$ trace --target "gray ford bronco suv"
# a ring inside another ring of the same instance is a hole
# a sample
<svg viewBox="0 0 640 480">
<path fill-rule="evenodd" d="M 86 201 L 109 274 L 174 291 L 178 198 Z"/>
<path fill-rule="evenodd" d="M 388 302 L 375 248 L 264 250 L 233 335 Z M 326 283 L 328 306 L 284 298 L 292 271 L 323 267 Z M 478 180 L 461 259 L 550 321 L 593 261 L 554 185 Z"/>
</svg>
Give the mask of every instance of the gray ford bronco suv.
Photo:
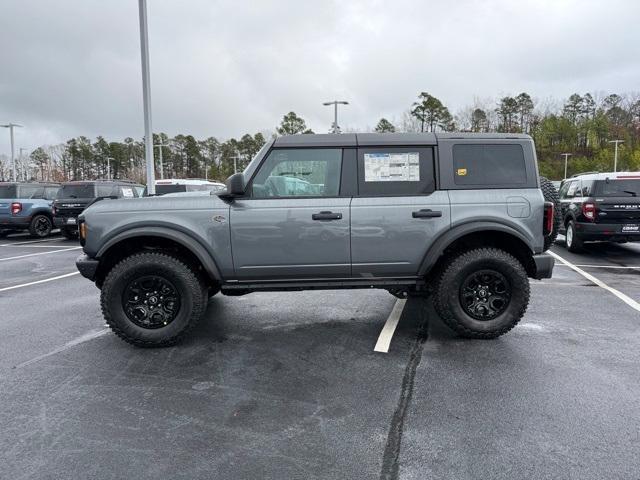
<svg viewBox="0 0 640 480">
<path fill-rule="evenodd" d="M 460 335 L 475 338 L 494 338 L 512 329 L 525 313 L 529 300 L 529 278 L 550 278 L 554 262 L 545 252 L 556 234 L 555 189 L 539 177 L 533 140 L 524 134 L 362 134 L 282 136 L 266 144 L 245 170 L 228 178 L 226 190 L 206 196 L 160 197 L 102 201 L 93 205 L 78 217 L 83 255 L 76 260 L 79 271 L 101 288 L 101 305 L 107 323 L 120 338 L 139 346 L 162 346 L 174 344 L 203 316 L 209 297 L 217 293 L 236 296 L 258 291 L 322 289 L 382 288 L 397 296 L 431 295 L 439 316 Z"/>
</svg>

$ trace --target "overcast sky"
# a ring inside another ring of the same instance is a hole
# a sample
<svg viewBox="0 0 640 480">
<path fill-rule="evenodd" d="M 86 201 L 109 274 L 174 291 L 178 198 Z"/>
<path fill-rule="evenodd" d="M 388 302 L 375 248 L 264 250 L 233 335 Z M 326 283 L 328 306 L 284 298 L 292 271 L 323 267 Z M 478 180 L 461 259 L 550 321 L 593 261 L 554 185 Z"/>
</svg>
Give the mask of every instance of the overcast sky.
<svg viewBox="0 0 640 480">
<path fill-rule="evenodd" d="M 534 98 L 564 97 L 576 91 L 634 92 L 640 90 L 640 2 L 636 0 L 437 1 L 403 0 L 372 2 L 350 1 L 277 1 L 148 0 L 153 129 L 171 134 L 190 133 L 200 138 L 212 135 L 222 139 L 274 128 L 285 113 L 293 109 L 317 132 L 327 132 L 333 112 L 321 102 L 337 98 L 352 103 L 341 111 L 340 122 L 343 129 L 373 126 L 381 116 L 398 120 L 422 90 L 441 98 L 454 114 L 476 97 L 485 98 L 528 91 Z M 26 127 L 16 130 L 16 147 L 32 148 L 81 135 L 119 140 L 143 135 L 138 13 L 136 0 L 3 0 L 0 11 L 0 123 L 17 122 Z M 9 154 L 8 130 L 0 130 L 0 154 Z"/>
</svg>

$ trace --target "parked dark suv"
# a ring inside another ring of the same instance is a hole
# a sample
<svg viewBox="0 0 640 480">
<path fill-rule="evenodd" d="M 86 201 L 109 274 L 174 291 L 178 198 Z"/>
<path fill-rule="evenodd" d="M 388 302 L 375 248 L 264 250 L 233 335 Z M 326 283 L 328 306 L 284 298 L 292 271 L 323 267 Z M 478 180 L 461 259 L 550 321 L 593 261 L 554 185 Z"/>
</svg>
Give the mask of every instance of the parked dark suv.
<svg viewBox="0 0 640 480">
<path fill-rule="evenodd" d="M 593 173 L 578 175 L 564 181 L 559 193 L 562 221 L 560 232 L 565 234 L 567 249 L 572 252 L 581 251 L 584 241 L 608 241 L 617 242 L 640 241 L 640 172 L 621 172 L 613 173 Z"/>
<path fill-rule="evenodd" d="M 50 234 L 53 227 L 52 208 L 53 201 L 59 188 L 59 184 L 53 183 L 28 182 L 22 183 L 4 183 L 0 184 L 0 237 L 12 232 L 26 230 L 34 237 L 44 238 Z"/>
<path fill-rule="evenodd" d="M 144 191 L 144 186 L 127 180 L 95 180 L 91 181 L 74 181 L 63 183 L 59 190 L 53 205 L 54 225 L 58 227 L 63 235 L 68 238 L 76 238 L 78 234 L 77 219 L 78 215 L 83 212 L 85 208 L 99 200 L 106 198 L 136 198 L 141 197 Z"/>
</svg>

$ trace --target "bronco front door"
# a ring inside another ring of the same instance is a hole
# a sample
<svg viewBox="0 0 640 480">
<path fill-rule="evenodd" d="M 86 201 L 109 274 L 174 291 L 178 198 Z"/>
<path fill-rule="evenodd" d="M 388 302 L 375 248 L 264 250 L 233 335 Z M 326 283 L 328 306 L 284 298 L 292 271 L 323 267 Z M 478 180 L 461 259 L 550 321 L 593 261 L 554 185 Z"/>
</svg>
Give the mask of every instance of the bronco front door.
<svg viewBox="0 0 640 480">
<path fill-rule="evenodd" d="M 296 278 L 349 277 L 351 268 L 350 241 L 350 197 L 340 197 L 340 183 L 342 163 L 342 148 L 276 148 L 271 151 L 247 186 L 247 195 L 234 201 L 230 208 L 230 222 L 234 267 L 237 279 L 286 278 Z"/>
</svg>

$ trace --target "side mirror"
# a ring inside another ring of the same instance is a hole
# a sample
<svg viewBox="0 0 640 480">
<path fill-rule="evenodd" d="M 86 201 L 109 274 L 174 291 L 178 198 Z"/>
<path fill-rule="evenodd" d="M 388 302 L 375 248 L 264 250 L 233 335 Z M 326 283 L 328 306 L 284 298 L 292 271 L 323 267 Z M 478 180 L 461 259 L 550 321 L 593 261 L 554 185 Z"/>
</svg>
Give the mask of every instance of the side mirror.
<svg viewBox="0 0 640 480">
<path fill-rule="evenodd" d="M 239 172 L 232 175 L 226 180 L 226 191 L 221 192 L 220 196 L 222 197 L 231 198 L 244 195 L 245 191 L 245 184 L 244 177 L 243 173 Z"/>
</svg>

